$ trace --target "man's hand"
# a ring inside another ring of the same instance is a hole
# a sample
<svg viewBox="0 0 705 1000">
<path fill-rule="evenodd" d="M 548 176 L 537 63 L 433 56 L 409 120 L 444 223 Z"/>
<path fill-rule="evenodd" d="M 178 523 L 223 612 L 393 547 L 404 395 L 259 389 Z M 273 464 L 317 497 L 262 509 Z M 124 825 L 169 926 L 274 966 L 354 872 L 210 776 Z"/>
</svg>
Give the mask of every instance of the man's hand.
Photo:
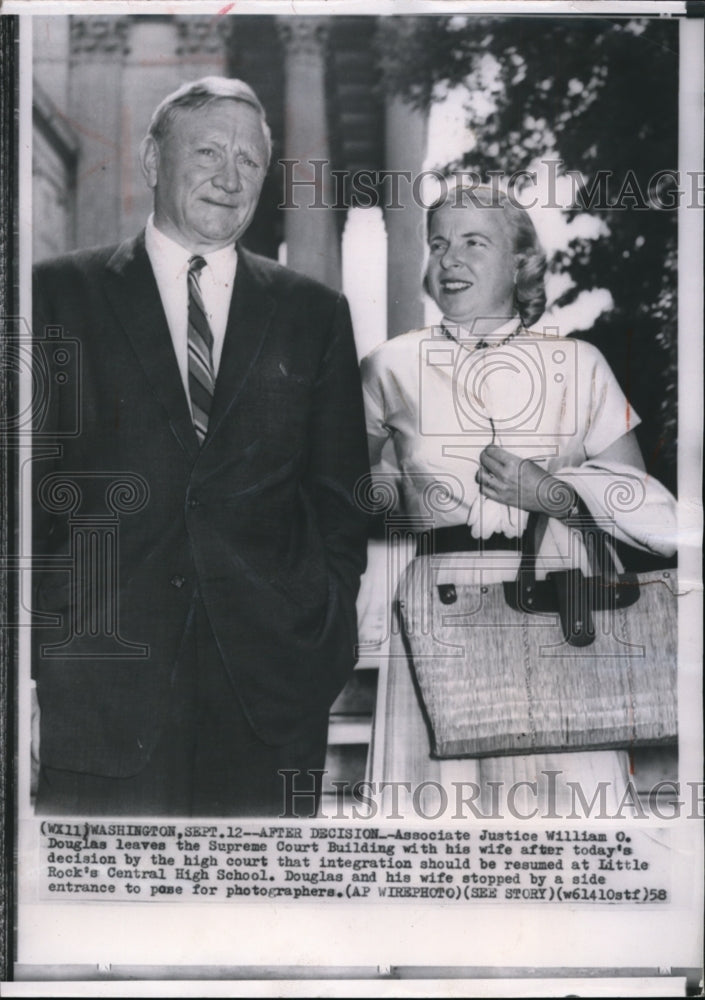
<svg viewBox="0 0 705 1000">
<path fill-rule="evenodd" d="M 521 458 L 496 445 L 489 445 L 481 452 L 479 469 L 475 477 L 482 495 L 499 503 L 522 510 L 543 513 L 556 517 L 564 517 L 569 513 L 576 500 L 575 493 L 568 484 L 552 476 L 533 461 Z"/>
</svg>

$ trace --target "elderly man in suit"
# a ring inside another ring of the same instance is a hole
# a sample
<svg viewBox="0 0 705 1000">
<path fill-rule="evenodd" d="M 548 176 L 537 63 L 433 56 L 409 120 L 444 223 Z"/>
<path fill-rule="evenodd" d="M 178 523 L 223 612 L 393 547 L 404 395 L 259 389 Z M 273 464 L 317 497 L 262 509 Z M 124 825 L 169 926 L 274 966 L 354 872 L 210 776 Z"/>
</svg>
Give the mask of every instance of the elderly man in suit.
<svg viewBox="0 0 705 1000">
<path fill-rule="evenodd" d="M 284 771 L 303 771 L 295 788 L 312 787 L 304 772 L 324 767 L 328 710 L 354 666 L 356 631 L 355 599 L 365 562 L 366 522 L 354 499 L 356 482 L 368 471 L 361 394 L 348 307 L 342 295 L 245 250 L 238 242 L 253 217 L 269 161 L 271 141 L 263 110 L 254 92 L 242 81 L 212 77 L 182 86 L 157 108 L 140 151 L 141 167 L 154 196 L 154 211 L 141 235 L 116 247 L 79 252 L 38 266 L 35 277 L 34 320 L 44 353 L 52 334 L 79 346 L 79 428 L 73 433 L 74 411 L 61 391 L 51 394 L 41 421 L 58 445 L 35 454 L 35 609 L 39 617 L 35 670 L 41 719 L 37 811 L 66 814 L 281 815 L 286 811 Z M 100 531 L 123 510 L 104 542 Z"/>
</svg>

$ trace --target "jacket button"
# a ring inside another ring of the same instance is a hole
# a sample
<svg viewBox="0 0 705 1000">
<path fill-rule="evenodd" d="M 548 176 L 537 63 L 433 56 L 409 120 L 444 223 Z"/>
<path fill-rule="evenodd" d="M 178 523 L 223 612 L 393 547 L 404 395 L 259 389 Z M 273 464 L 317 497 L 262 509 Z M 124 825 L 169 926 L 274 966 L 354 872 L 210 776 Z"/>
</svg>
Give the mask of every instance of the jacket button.
<svg viewBox="0 0 705 1000">
<path fill-rule="evenodd" d="M 195 508 L 200 506 L 201 505 L 201 501 L 199 499 L 195 498 L 190 498 L 188 501 L 188 506 L 191 508 Z"/>
<path fill-rule="evenodd" d="M 174 575 L 170 581 L 171 585 L 177 588 L 182 588 L 186 581 L 184 577 L 179 575 Z"/>
</svg>

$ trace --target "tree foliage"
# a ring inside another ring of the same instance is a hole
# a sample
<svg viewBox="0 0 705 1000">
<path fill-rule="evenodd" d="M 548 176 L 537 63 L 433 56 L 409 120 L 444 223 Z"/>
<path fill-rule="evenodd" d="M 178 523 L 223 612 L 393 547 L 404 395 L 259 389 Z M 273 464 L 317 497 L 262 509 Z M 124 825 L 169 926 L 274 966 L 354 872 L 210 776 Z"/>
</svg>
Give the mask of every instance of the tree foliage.
<svg viewBox="0 0 705 1000">
<path fill-rule="evenodd" d="M 639 434 L 650 471 L 674 488 L 675 476 L 676 408 L 676 179 L 665 177 L 658 191 L 658 204 L 674 208 L 655 207 L 649 200 L 657 173 L 677 170 L 678 80 L 677 24 L 661 19 L 620 19 L 568 17 L 426 17 L 381 19 L 378 47 L 385 91 L 401 95 L 418 107 L 427 107 L 447 89 L 461 85 L 468 88 L 468 122 L 477 143 L 461 162 L 447 165 L 485 176 L 490 170 L 510 175 L 543 158 L 559 158 L 565 171 L 580 171 L 588 186 L 603 173 L 603 196 L 587 209 L 604 223 L 597 239 L 576 238 L 551 260 L 551 269 L 569 274 L 572 284 L 555 303 L 566 304 L 582 290 L 607 288 L 615 306 L 579 335 L 594 342 L 604 353 L 644 422 Z M 487 101 L 472 100 L 479 92 L 492 102 L 489 114 Z M 579 205 L 567 213 L 570 217 L 586 209 Z"/>
</svg>

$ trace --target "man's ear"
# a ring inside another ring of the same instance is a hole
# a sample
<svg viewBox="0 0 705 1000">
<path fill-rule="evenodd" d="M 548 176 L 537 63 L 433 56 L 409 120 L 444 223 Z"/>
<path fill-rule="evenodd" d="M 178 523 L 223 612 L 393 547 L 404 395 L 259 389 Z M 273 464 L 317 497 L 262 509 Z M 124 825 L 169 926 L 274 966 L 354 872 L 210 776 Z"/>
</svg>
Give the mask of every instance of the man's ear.
<svg viewBox="0 0 705 1000">
<path fill-rule="evenodd" d="M 147 135 L 143 140 L 139 149 L 139 160 L 142 171 L 148 185 L 152 189 L 156 187 L 159 162 L 159 148 L 157 142 L 151 135 Z"/>
</svg>

